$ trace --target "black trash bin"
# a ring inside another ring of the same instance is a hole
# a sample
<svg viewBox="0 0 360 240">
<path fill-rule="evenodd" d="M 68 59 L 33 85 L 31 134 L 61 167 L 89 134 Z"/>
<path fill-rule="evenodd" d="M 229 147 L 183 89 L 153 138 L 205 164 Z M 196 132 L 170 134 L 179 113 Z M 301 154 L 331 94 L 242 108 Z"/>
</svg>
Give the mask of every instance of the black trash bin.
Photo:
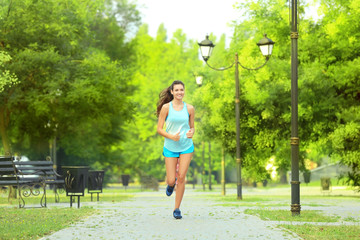
<svg viewBox="0 0 360 240">
<path fill-rule="evenodd" d="M 85 195 L 84 194 L 85 188 L 88 177 L 89 166 L 64 166 L 62 167 L 64 178 L 65 176 L 65 181 L 66 195 L 71 197 L 70 198 L 70 207 L 72 207 L 73 198 L 78 197 L 78 208 L 80 208 L 80 197 Z"/>
<path fill-rule="evenodd" d="M 311 172 L 310 171 L 306 171 L 303 173 L 304 181 L 306 184 L 310 183 L 311 177 Z"/>
<path fill-rule="evenodd" d="M 125 188 L 126 190 L 126 186 L 127 187 L 129 183 L 130 175 L 121 175 L 122 180 L 122 184 Z"/>
<path fill-rule="evenodd" d="M 87 186 L 88 188 L 88 193 L 90 193 L 91 195 L 91 202 L 93 199 L 92 195 L 93 193 L 97 193 L 97 201 L 99 201 L 99 193 L 102 193 L 103 187 L 104 175 L 104 171 L 102 170 L 91 170 L 89 171 L 88 172 L 88 182 Z"/>
<path fill-rule="evenodd" d="M 321 189 L 323 192 L 328 191 L 326 192 L 331 192 L 332 188 L 331 190 L 331 181 L 330 177 L 321 177 Z"/>
</svg>

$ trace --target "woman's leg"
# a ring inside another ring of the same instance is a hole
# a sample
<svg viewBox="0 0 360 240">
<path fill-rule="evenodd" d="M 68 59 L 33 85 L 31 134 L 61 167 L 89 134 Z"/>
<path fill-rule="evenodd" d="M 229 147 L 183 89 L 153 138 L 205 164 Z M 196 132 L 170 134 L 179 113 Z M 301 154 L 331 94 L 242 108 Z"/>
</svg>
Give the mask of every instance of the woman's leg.
<svg viewBox="0 0 360 240">
<path fill-rule="evenodd" d="M 181 202 L 184 194 L 185 188 L 185 180 L 186 174 L 188 170 L 193 154 L 194 153 L 190 153 L 186 154 L 181 154 L 179 160 L 179 170 L 178 174 L 179 174 L 177 181 L 178 181 L 177 185 L 175 201 L 175 209 L 180 207 Z"/>
<path fill-rule="evenodd" d="M 173 186 L 175 185 L 176 167 L 178 159 L 177 157 L 173 158 L 165 157 L 166 171 L 166 176 L 167 184 L 171 186 Z"/>
</svg>

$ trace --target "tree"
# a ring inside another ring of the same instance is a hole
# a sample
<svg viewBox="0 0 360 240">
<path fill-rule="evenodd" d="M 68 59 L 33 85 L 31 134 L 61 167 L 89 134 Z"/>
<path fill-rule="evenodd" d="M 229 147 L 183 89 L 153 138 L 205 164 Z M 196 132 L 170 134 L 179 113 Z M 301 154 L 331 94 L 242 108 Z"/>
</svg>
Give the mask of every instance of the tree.
<svg viewBox="0 0 360 240">
<path fill-rule="evenodd" d="M 119 164 L 122 168 L 122 172 L 129 171 L 135 174 L 142 175 L 151 175 L 159 179 L 164 179 L 165 171 L 162 153 L 163 142 L 163 138 L 157 134 L 156 104 L 161 90 L 167 87 L 175 80 L 181 80 L 185 82 L 186 97 L 185 101 L 188 101 L 195 87 L 195 81 L 193 75 L 193 67 L 202 65 L 197 56 L 198 50 L 194 42 L 187 39 L 185 34 L 180 30 L 176 31 L 171 39 L 167 42 L 167 37 L 166 30 L 162 24 L 159 27 L 157 35 L 154 39 L 148 35 L 147 25 L 145 24 L 140 27 L 135 40 L 137 44 L 136 51 L 137 66 L 132 85 L 136 87 L 135 93 L 131 99 L 135 103 L 136 107 L 135 114 L 133 120 L 124 127 L 126 134 L 126 140 L 117 147 L 118 154 L 125 160 Z"/>
<path fill-rule="evenodd" d="M 9 55 L 5 52 L 0 51 L 0 85 L 0 97 L 2 97 L 2 102 L 6 103 L 6 99 L 7 100 L 5 96 L 7 91 L 8 93 L 8 88 L 10 88 L 17 83 L 17 77 L 8 70 L 5 67 L 5 63 L 11 61 L 11 56 Z M 6 155 L 10 154 L 10 144 L 6 129 L 9 123 L 9 118 L 7 109 L 6 109 L 4 105 L 0 106 L 0 131 L 2 138 L 2 143 L 4 147 L 4 151 Z"/>
<path fill-rule="evenodd" d="M 359 21 L 356 17 L 359 11 L 358 1 L 347 1 L 321 1 L 321 10 L 325 16 L 317 22 L 304 18 L 304 6 L 300 5 L 300 17 L 299 66 L 299 125 L 301 144 L 300 161 L 302 165 L 314 146 L 320 150 L 318 155 L 332 155 L 334 161 L 339 160 L 353 169 L 349 176 L 353 183 L 357 181 L 358 171 L 358 116 L 359 91 L 358 70 L 359 43 L 354 40 L 358 34 Z M 261 63 L 258 57 L 258 51 L 253 39 L 260 38 L 262 33 L 266 32 L 270 38 L 276 42 L 272 58 L 266 66 L 260 70 L 255 72 L 240 71 L 241 105 L 241 149 L 244 167 L 249 171 L 258 172 L 259 166 L 263 166 L 271 156 L 275 156 L 275 163 L 283 174 L 289 169 L 290 163 L 289 139 L 290 135 L 290 52 L 288 7 L 286 1 L 281 0 L 259 1 L 247 1 L 238 7 L 244 10 L 246 18 L 236 25 L 233 40 L 230 45 L 229 56 L 238 51 L 242 63 L 247 66 L 255 66 Z M 210 109 L 223 109 L 212 126 L 216 129 L 219 125 L 224 126 L 230 134 L 224 135 L 217 135 L 224 143 L 229 138 L 234 139 L 235 126 L 226 125 L 228 118 L 233 112 L 232 107 L 226 108 L 225 104 L 231 99 L 216 92 L 217 87 L 212 87 L 206 90 L 211 92 L 211 99 L 215 106 Z M 233 78 L 233 71 L 228 71 L 225 75 L 221 89 L 230 84 Z M 235 141 L 229 141 L 229 149 L 234 149 Z M 209 100 L 208 94 L 202 94 L 202 98 Z M 320 164 L 322 159 L 312 159 Z M 301 169 L 305 169 L 304 164 Z"/>
<path fill-rule="evenodd" d="M 325 94 L 334 100 L 334 109 L 331 113 L 333 117 L 332 132 L 328 138 L 331 143 L 331 155 L 333 159 L 338 160 L 344 165 L 349 166 L 350 170 L 345 178 L 347 183 L 355 187 L 360 191 L 360 136 L 359 132 L 360 126 L 359 101 L 360 103 L 360 80 L 359 82 L 360 71 L 359 62 L 360 64 L 359 51 L 360 44 L 356 39 L 360 36 L 358 29 L 360 25 L 360 21 L 357 16 L 360 12 L 359 0 L 342 1 L 338 0 L 329 1 L 321 1 L 321 11 L 324 15 L 321 22 L 323 27 L 321 32 L 323 39 L 327 40 L 326 50 L 321 60 L 325 64 L 324 73 L 327 82 L 332 86 L 332 92 Z"/>
<path fill-rule="evenodd" d="M 131 117 L 133 106 L 129 99 L 132 89 L 129 84 L 132 72 L 129 63 L 125 61 L 128 57 L 121 54 L 131 54 L 130 47 L 132 43 L 126 44 L 125 37 L 120 38 L 117 46 L 110 46 L 105 44 L 113 41 L 111 36 L 124 36 L 127 30 L 114 25 L 115 21 L 126 22 L 125 26 L 138 19 L 130 16 L 138 16 L 132 5 L 129 9 L 134 12 L 120 20 L 114 17 L 125 13 L 111 15 L 110 4 L 104 5 L 103 1 L 92 0 L 80 1 L 71 0 L 66 2 L 49 0 L 39 1 L 9 1 L 1 1 L 0 8 L 2 18 L 0 20 L 1 48 L 11 56 L 12 60 L 4 64 L 4 69 L 16 74 L 19 83 L 8 87 L 8 91 L 0 93 L 4 100 L 0 104 L 0 110 L 7 114 L 9 124 L 3 126 L 7 133 L 1 135 L 3 141 L 11 143 L 13 152 L 24 152 L 31 158 L 38 158 L 46 156 L 50 139 L 55 137 L 58 141 L 59 152 L 64 162 L 73 164 L 80 163 L 89 165 L 97 161 L 112 161 L 107 159 L 112 146 L 122 139 L 121 125 Z M 96 26 L 102 25 L 107 27 L 109 34 L 105 36 Z M 111 47 L 117 53 L 108 56 Z M 120 6 L 125 6 L 126 2 L 122 1 Z M 112 17 L 109 21 L 106 14 Z"/>
</svg>

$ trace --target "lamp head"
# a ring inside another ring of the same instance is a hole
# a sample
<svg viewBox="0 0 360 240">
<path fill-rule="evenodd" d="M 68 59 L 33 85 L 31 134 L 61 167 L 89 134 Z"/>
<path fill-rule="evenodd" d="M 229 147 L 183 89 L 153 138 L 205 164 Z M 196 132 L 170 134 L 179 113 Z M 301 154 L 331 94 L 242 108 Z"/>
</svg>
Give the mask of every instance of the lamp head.
<svg viewBox="0 0 360 240">
<path fill-rule="evenodd" d="M 276 43 L 271 40 L 272 39 L 267 38 L 267 34 L 264 34 L 264 36 L 257 44 L 259 47 L 263 56 L 268 57 L 270 57 L 272 53 L 273 47 L 273 45 Z"/>
<path fill-rule="evenodd" d="M 196 76 L 196 83 L 198 86 L 202 86 L 203 80 L 203 76 L 199 75 L 200 76 Z"/>
<path fill-rule="evenodd" d="M 197 44 L 199 45 L 202 56 L 205 62 L 209 59 L 212 53 L 212 51 L 215 46 L 212 42 L 212 41 L 209 40 L 209 36 L 207 35 L 205 40 L 204 40 Z"/>
</svg>

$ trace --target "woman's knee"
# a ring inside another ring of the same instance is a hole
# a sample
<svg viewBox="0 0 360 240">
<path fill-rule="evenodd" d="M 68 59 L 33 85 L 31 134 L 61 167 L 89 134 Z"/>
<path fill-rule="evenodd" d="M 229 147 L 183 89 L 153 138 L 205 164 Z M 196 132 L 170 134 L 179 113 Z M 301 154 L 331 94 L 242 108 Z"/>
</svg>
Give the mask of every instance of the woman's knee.
<svg viewBox="0 0 360 240">
<path fill-rule="evenodd" d="M 171 178 L 173 177 L 169 178 L 171 177 L 167 177 L 167 184 L 171 186 L 175 185 L 175 180 L 176 182 L 175 177 Z"/>
<path fill-rule="evenodd" d="M 185 180 L 186 174 L 179 174 L 178 179 L 177 178 L 178 183 L 182 184 L 183 182 L 184 184 Z"/>
</svg>

